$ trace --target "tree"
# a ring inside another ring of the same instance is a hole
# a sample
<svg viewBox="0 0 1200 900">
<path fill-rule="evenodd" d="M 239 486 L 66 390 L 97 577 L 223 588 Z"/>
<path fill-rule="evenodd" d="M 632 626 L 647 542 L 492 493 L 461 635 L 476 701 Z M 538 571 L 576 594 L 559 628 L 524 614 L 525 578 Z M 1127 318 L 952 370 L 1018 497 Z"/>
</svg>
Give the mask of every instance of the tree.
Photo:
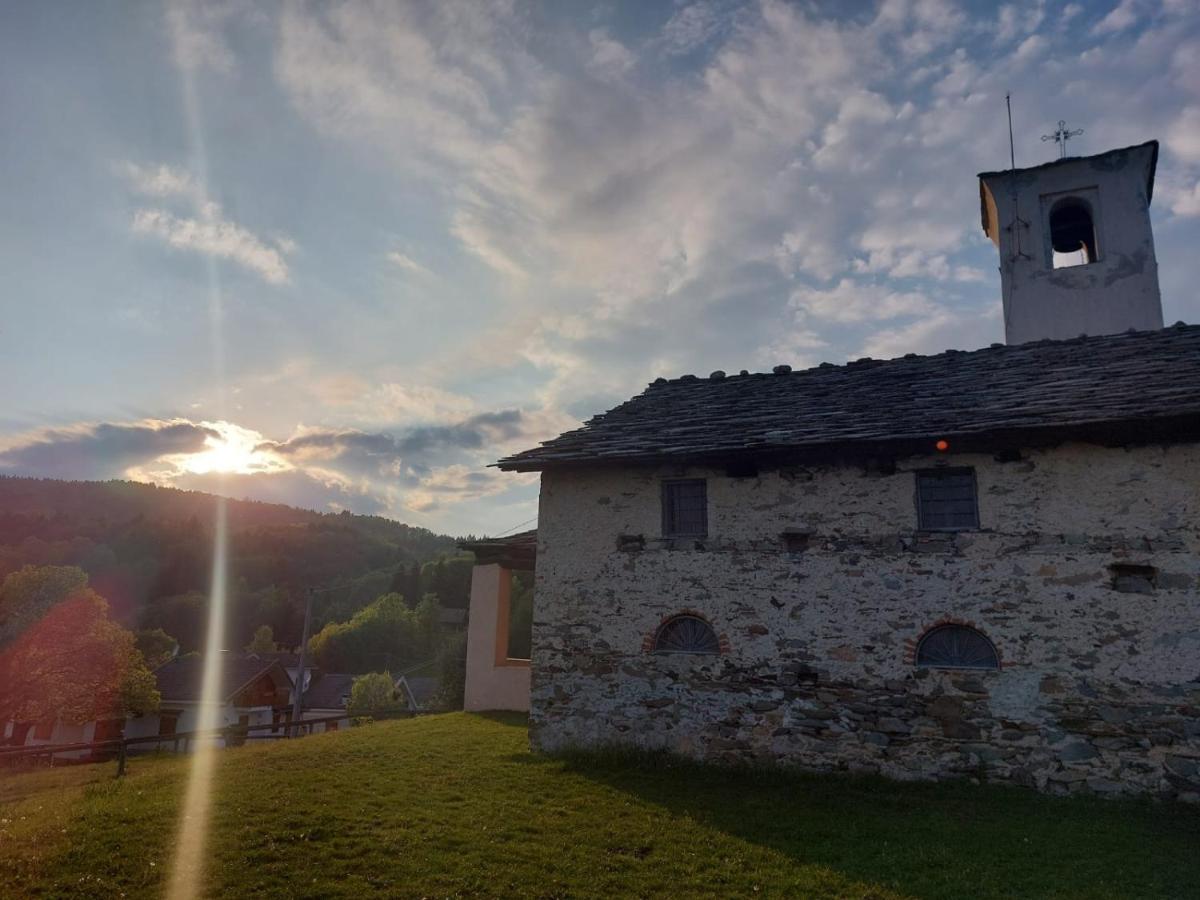
<svg viewBox="0 0 1200 900">
<path fill-rule="evenodd" d="M 385 671 L 366 674 L 356 678 L 352 685 L 351 694 L 347 709 L 352 716 L 374 716 L 403 710 L 405 705 L 389 672 Z"/>
<path fill-rule="evenodd" d="M 274 640 L 273 631 L 270 625 L 261 625 L 255 631 L 252 640 L 246 645 L 245 649 L 247 653 L 274 653 L 278 651 L 278 645 Z"/>
<path fill-rule="evenodd" d="M 356 613 L 347 621 L 326 624 L 310 641 L 309 649 L 317 666 L 327 671 L 358 672 L 386 669 L 405 668 L 430 659 L 435 655 L 438 606 L 436 598 L 427 596 L 415 609 L 410 609 L 399 594 L 387 593 Z"/>
<path fill-rule="evenodd" d="M 515 658 L 527 659 L 531 657 L 532 637 L 533 599 L 534 593 L 532 572 L 517 572 L 512 575 L 510 600 L 508 656 Z"/>
<path fill-rule="evenodd" d="M 18 571 L 9 574 L 0 585 L 0 645 L 7 643 L 16 637 L 55 605 L 86 586 L 88 579 L 87 575 L 82 569 L 72 566 L 40 566 L 26 565 Z"/>
<path fill-rule="evenodd" d="M 161 628 L 141 629 L 134 632 L 135 645 L 141 653 L 148 668 L 153 670 L 173 658 L 178 651 L 178 642 Z"/>
<path fill-rule="evenodd" d="M 59 719 L 73 723 L 156 711 L 160 698 L 154 680 L 134 642 L 133 635 L 109 619 L 107 601 L 86 587 L 62 600 L 0 652 L 0 719 L 23 722 Z"/>
<path fill-rule="evenodd" d="M 446 709 L 461 709 L 464 703 L 466 656 L 466 633 L 458 633 L 449 637 L 443 645 L 438 657 L 439 685 L 439 701 Z"/>
</svg>

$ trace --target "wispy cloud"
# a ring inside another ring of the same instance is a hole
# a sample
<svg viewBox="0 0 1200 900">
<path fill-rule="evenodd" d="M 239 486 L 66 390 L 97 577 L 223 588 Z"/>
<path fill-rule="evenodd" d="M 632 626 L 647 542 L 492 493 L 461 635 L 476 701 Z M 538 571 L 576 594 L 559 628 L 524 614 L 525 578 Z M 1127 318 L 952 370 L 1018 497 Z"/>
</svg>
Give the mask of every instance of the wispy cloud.
<svg viewBox="0 0 1200 900">
<path fill-rule="evenodd" d="M 132 221 L 132 229 L 135 233 L 159 238 L 170 246 L 232 261 L 257 274 L 271 284 L 283 284 L 289 281 L 288 267 L 281 250 L 266 244 L 252 233 L 234 223 L 218 219 L 212 220 L 178 217 L 162 209 L 141 209 L 136 212 Z"/>
<path fill-rule="evenodd" d="M 429 276 L 432 274 L 429 269 L 415 260 L 406 253 L 399 250 L 393 250 L 387 253 L 387 260 L 392 264 L 400 269 L 416 275 L 425 276 Z"/>
<path fill-rule="evenodd" d="M 163 208 L 138 208 L 133 215 L 130 227 L 135 234 L 157 238 L 170 246 L 230 261 L 256 274 L 269 283 L 279 285 L 289 282 L 289 270 L 285 257 L 295 251 L 295 242 L 286 237 L 261 238 L 246 228 L 224 218 L 219 204 L 209 198 L 203 188 L 189 171 L 165 165 L 146 167 L 130 162 L 120 168 L 134 190 L 143 195 L 164 199 L 183 199 L 192 211 L 191 215 L 178 215 Z"/>
</svg>

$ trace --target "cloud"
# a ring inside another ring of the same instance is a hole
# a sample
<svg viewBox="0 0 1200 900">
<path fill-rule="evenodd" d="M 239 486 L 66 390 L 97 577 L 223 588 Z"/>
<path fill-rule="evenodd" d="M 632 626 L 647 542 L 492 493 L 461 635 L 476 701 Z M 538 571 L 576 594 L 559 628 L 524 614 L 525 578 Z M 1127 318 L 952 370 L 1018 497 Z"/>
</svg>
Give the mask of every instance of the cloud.
<svg viewBox="0 0 1200 900">
<path fill-rule="evenodd" d="M 877 330 L 863 345 L 857 356 L 867 356 L 878 359 L 890 359 L 912 352 L 928 354 L 939 353 L 949 349 L 984 346 L 1003 340 L 1003 331 L 999 306 L 981 313 L 979 312 L 939 308 L 930 316 L 897 328 Z"/>
<path fill-rule="evenodd" d="M 1133 25 L 1139 17 L 1138 8 L 1139 4 L 1138 0 L 1121 0 L 1110 12 L 1091 29 L 1091 34 L 1095 36 L 1109 35 L 1124 31 Z"/>
<path fill-rule="evenodd" d="M 180 215 L 162 208 L 138 208 L 133 215 L 130 227 L 135 234 L 157 238 L 170 246 L 233 262 L 256 274 L 269 283 L 279 285 L 289 282 L 289 271 L 285 257 L 295 251 L 295 242 L 283 235 L 267 241 L 247 229 L 224 218 L 220 206 L 209 198 L 203 186 L 188 171 L 165 165 L 146 167 L 130 162 L 118 168 L 137 193 L 163 199 L 184 199 L 192 214 Z"/>
<path fill-rule="evenodd" d="M 613 38 L 603 29 L 593 29 L 589 34 L 591 49 L 591 55 L 588 65 L 589 70 L 601 79 L 610 79 L 622 77 L 636 64 L 636 56 L 622 44 Z"/>
<path fill-rule="evenodd" d="M 856 323 L 866 321 L 886 321 L 901 317 L 921 315 L 933 312 L 935 307 L 923 294 L 912 292 L 896 292 L 876 283 L 863 283 L 844 278 L 829 290 L 802 288 L 794 292 L 789 303 L 802 318 L 833 323 Z"/>
<path fill-rule="evenodd" d="M 244 4 L 225 0 L 171 0 L 166 7 L 166 23 L 176 65 L 185 70 L 209 69 L 223 74 L 232 71 L 236 60 L 223 31 Z"/>
<path fill-rule="evenodd" d="M 433 454 L 443 460 L 457 451 L 478 451 L 507 444 L 524 433 L 522 411 L 512 409 L 476 414 L 462 421 L 449 424 L 425 425 L 411 428 L 397 435 L 350 430 L 304 429 L 285 441 L 262 443 L 258 449 L 297 463 L 337 464 L 340 469 L 360 475 L 381 475 L 403 479 L 423 475 L 434 466 Z"/>
<path fill-rule="evenodd" d="M 728 10 L 719 4 L 710 0 L 702 0 L 680 6 L 663 26 L 660 37 L 664 51 L 670 55 L 683 55 L 697 50 L 728 30 L 731 24 Z"/>
<path fill-rule="evenodd" d="M 397 250 L 392 250 L 387 255 L 387 260 L 394 265 L 403 270 L 416 275 L 429 276 L 432 274 L 427 268 L 416 261 L 404 252 Z"/>
<path fill-rule="evenodd" d="M 1200 164 L 1200 106 L 1193 106 L 1182 110 L 1166 131 L 1166 143 L 1170 152 L 1183 161 L 1190 164 Z"/>
<path fill-rule="evenodd" d="M 142 209 L 135 212 L 131 226 L 134 233 L 156 237 L 175 248 L 191 250 L 203 254 L 232 261 L 254 272 L 270 284 L 286 284 L 289 279 L 288 268 L 280 248 L 267 245 L 249 231 L 231 222 L 221 220 L 209 221 L 192 218 L 178 217 L 164 210 Z"/>
<path fill-rule="evenodd" d="M 228 421 L 149 420 L 127 423 L 90 423 L 19 434 L 0 445 L 0 474 L 41 477 L 101 479 L 122 478 L 326 510 L 347 509 L 362 513 L 385 513 L 399 518 L 440 510 L 525 487 L 537 480 L 503 478 L 486 463 L 560 431 L 562 422 L 547 423 L 543 414 L 508 409 L 476 413 L 456 421 L 412 427 L 389 433 L 347 429 L 301 428 L 287 440 L 269 440 L 257 431 Z"/>
<path fill-rule="evenodd" d="M 118 171 L 126 177 L 136 192 L 155 197 L 187 197 L 198 207 L 203 207 L 210 202 L 200 186 L 188 171 L 163 164 L 156 166 L 142 166 L 132 162 L 127 162 L 122 166 L 118 167 Z"/>
<path fill-rule="evenodd" d="M 128 469 L 171 454 L 203 452 L 206 440 L 218 435 L 211 427 L 182 420 L 145 420 L 140 422 L 81 424 L 63 428 L 50 428 L 14 436 L 0 445 L 0 470 L 6 474 L 39 477 L 75 479 L 104 479 L 122 477 Z"/>
<path fill-rule="evenodd" d="M 1166 198 L 1173 213 L 1180 217 L 1191 217 L 1200 216 L 1200 179 L 1189 186 L 1185 185 L 1178 186 L 1171 190 Z"/>
</svg>

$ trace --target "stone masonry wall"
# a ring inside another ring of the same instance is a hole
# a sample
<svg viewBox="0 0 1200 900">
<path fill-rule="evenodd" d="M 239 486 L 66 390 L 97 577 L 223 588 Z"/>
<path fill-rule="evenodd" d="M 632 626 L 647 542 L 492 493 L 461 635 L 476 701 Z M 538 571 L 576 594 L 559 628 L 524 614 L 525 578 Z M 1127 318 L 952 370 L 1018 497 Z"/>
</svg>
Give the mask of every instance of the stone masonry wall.
<svg viewBox="0 0 1200 900">
<path fill-rule="evenodd" d="M 626 743 L 719 760 L 773 759 L 815 770 L 875 771 L 897 778 L 977 777 L 1012 781 L 1050 791 L 1147 792 L 1200 801 L 1200 447 L 1188 446 L 1117 449 L 1071 444 L 1002 463 L 981 454 L 902 460 L 894 474 L 872 474 L 857 466 L 797 467 L 735 479 L 716 469 L 638 468 L 546 472 L 541 483 L 530 738 L 537 749 Z M 914 471 L 941 463 L 976 468 L 981 530 L 947 535 L 917 533 Z M 929 627 L 946 620 L 972 623 L 993 641 L 1002 659 L 999 671 L 937 671 L 913 667 L 915 643 Z M 662 540 L 660 482 L 665 477 L 707 477 L 710 537 L 702 541 Z M 648 651 L 659 623 L 684 609 L 703 615 L 722 639 L 719 656 L 656 655 Z M 811 531 L 806 548 L 785 549 L 784 530 Z M 1109 568 L 1122 563 L 1153 566 L 1151 576 Z"/>
</svg>

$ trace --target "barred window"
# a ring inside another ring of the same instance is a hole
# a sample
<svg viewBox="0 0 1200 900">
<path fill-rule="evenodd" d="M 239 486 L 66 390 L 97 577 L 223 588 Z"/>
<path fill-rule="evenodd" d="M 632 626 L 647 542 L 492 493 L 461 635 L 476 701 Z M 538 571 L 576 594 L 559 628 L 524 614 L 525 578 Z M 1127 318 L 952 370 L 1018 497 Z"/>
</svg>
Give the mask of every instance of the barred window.
<svg viewBox="0 0 1200 900">
<path fill-rule="evenodd" d="M 931 531 L 953 531 L 979 528 L 979 522 L 975 476 L 973 469 L 937 469 L 917 472 L 917 505 L 919 529 Z"/>
<path fill-rule="evenodd" d="M 707 508 L 706 481 L 702 479 L 664 481 L 662 496 L 662 527 L 664 536 L 702 537 L 707 535 Z"/>
<path fill-rule="evenodd" d="M 918 644 L 915 661 L 918 667 L 957 669 L 999 669 L 999 658 L 994 646 L 989 639 L 978 630 L 966 625 L 946 624 L 936 626 L 925 633 Z"/>
<path fill-rule="evenodd" d="M 717 654 L 720 648 L 719 641 L 711 625 L 697 616 L 684 614 L 673 617 L 662 625 L 656 634 L 653 649 L 655 653 L 672 653 Z"/>
</svg>

